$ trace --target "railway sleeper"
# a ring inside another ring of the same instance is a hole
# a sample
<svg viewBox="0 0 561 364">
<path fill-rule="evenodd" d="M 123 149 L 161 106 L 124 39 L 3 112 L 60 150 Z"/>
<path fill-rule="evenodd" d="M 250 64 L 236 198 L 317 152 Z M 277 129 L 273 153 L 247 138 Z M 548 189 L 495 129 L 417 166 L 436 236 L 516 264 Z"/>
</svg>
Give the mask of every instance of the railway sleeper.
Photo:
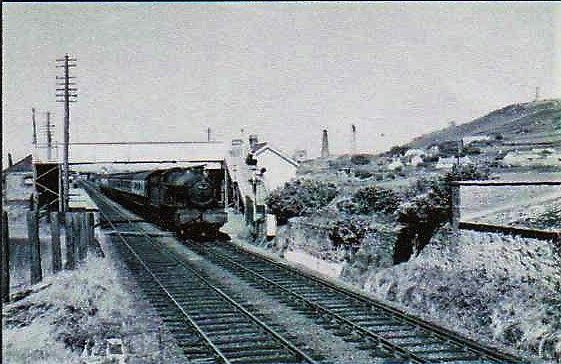
<svg viewBox="0 0 561 364">
<path fill-rule="evenodd" d="M 364 325 L 368 330 L 374 332 L 379 333 L 388 332 L 411 331 L 416 330 L 416 327 L 414 327 L 406 325 L 399 323 L 379 323 L 381 324 L 376 324 Z"/>
<path fill-rule="evenodd" d="M 234 330 L 238 331 L 242 331 L 246 329 L 250 329 L 250 328 L 254 330 L 256 327 L 255 323 L 245 320 L 245 322 L 241 321 L 239 322 L 225 323 L 203 324 L 197 323 L 201 328 L 207 332 L 214 334 L 220 332 L 226 332 Z"/>
<path fill-rule="evenodd" d="M 273 363 L 277 364 L 290 363 L 300 363 L 304 361 L 298 360 L 295 355 L 291 354 L 284 354 L 282 355 L 273 355 L 257 357 L 252 356 L 248 356 L 229 359 L 230 362 L 235 363 L 249 363 L 253 364 L 264 363 Z"/>
<path fill-rule="evenodd" d="M 252 341 L 250 342 L 244 342 L 240 343 L 238 342 L 220 345 L 220 350 L 224 352 L 228 352 L 232 350 L 238 350 L 269 349 L 274 349 L 279 347 L 278 343 L 270 341 Z"/>
<path fill-rule="evenodd" d="M 242 328 L 235 330 L 231 328 L 229 329 L 224 329 L 209 331 L 205 331 L 206 335 L 215 339 L 224 336 L 232 335 L 233 336 L 242 336 L 254 334 L 258 334 L 262 333 L 258 330 L 254 328 Z"/>
<path fill-rule="evenodd" d="M 448 347 L 450 348 L 444 348 L 436 349 L 438 348 L 433 349 L 415 350 L 414 353 L 417 354 L 429 357 L 435 354 L 449 355 L 455 355 L 459 353 L 464 354 L 468 353 L 463 349 L 459 348 L 452 348 Z"/>
<path fill-rule="evenodd" d="M 213 319 L 224 319 L 238 317 L 240 316 L 239 312 L 233 311 L 229 312 L 220 312 L 214 315 L 213 314 Z M 199 320 L 199 319 L 203 320 L 209 317 L 207 316 L 209 315 L 205 314 L 196 313 L 190 316 L 195 320 Z"/>
<path fill-rule="evenodd" d="M 220 348 L 226 356 L 230 359 L 245 357 L 256 357 L 254 358 L 273 356 L 278 356 L 286 353 L 286 349 L 278 345 L 273 348 L 256 348 L 258 347 L 251 348 L 239 349 L 232 348 L 231 350 L 225 351 Z"/>
<path fill-rule="evenodd" d="M 223 335 L 217 338 L 213 339 L 213 343 L 217 345 L 228 344 L 248 342 L 267 341 L 268 337 L 265 334 L 252 332 L 247 334 L 241 335 L 231 334 Z"/>
<path fill-rule="evenodd" d="M 172 335 L 178 343 L 180 343 L 185 346 L 188 345 L 201 345 L 205 343 L 204 339 L 197 333 L 186 333 L 185 330 L 179 330 L 179 328 L 178 328 L 174 330 L 169 330 Z"/>
<path fill-rule="evenodd" d="M 346 316 L 344 317 L 346 318 L 354 323 L 359 326 L 368 327 L 373 327 L 387 325 L 395 324 L 399 324 L 399 323 L 391 319 L 373 319 L 355 320 Z"/>
<path fill-rule="evenodd" d="M 183 292 L 176 293 L 172 292 L 173 296 L 175 300 L 182 303 L 187 307 L 199 308 L 208 307 L 212 308 L 217 307 L 225 306 L 224 300 L 218 297 L 211 297 L 205 300 L 201 300 L 201 296 L 192 296 Z"/>
<path fill-rule="evenodd" d="M 233 325 L 243 323 L 247 323 L 248 319 L 241 314 L 239 315 L 224 317 L 219 316 L 217 317 L 214 316 L 212 317 L 205 316 L 196 318 L 192 316 L 192 318 L 196 321 L 198 325 L 207 327 L 211 327 L 214 325 Z"/>
<path fill-rule="evenodd" d="M 210 313 L 215 312 L 221 312 L 221 309 L 226 308 L 230 305 L 223 301 L 212 301 L 202 302 L 191 299 L 193 298 L 179 297 L 175 297 L 177 301 L 181 303 L 183 308 L 189 311 L 199 311 L 199 312 L 203 310 Z"/>
<path fill-rule="evenodd" d="M 434 348 L 446 346 L 451 344 L 446 343 L 446 342 L 427 339 L 427 341 L 417 341 L 400 343 L 399 345 L 405 347 L 406 347 L 411 351 L 418 350 L 417 347 L 426 348 Z"/>
<path fill-rule="evenodd" d="M 181 343 L 179 344 L 182 349 L 184 354 L 188 357 L 197 356 L 201 356 L 208 357 L 210 353 L 211 354 L 212 354 L 212 350 L 210 347 L 202 345 L 198 346 L 186 345 L 182 345 Z"/>
<path fill-rule="evenodd" d="M 463 362 L 461 361 L 468 362 L 475 361 L 480 364 L 481 359 L 482 358 L 474 354 L 471 355 L 467 354 L 466 355 L 462 355 L 450 356 L 430 357 L 426 358 L 432 362 Z"/>
</svg>

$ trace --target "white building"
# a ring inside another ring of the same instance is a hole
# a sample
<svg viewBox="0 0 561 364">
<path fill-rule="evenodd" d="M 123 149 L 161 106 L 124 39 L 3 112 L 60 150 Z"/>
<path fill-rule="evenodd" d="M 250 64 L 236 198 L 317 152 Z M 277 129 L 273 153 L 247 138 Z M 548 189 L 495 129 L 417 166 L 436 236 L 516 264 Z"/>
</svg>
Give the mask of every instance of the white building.
<svg viewBox="0 0 561 364">
<path fill-rule="evenodd" d="M 263 174 L 263 178 L 265 185 L 267 191 L 271 191 L 276 188 L 282 186 L 287 182 L 296 177 L 296 173 L 299 163 L 285 153 L 271 146 L 267 143 L 255 143 L 250 149 L 254 157 L 257 161 L 257 170 L 259 171 L 265 168 L 266 172 Z"/>
<path fill-rule="evenodd" d="M 2 173 L 2 179 L 3 195 L 4 201 L 28 200 L 34 191 L 32 155 L 29 155 L 6 169 Z"/>
</svg>

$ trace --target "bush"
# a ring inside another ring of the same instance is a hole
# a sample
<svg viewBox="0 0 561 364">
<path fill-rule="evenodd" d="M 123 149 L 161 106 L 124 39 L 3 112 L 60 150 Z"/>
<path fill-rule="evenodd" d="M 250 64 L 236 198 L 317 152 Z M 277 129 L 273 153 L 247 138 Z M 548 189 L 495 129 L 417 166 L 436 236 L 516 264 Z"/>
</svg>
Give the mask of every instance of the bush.
<svg viewBox="0 0 561 364">
<path fill-rule="evenodd" d="M 329 230 L 329 237 L 333 244 L 336 248 L 341 247 L 347 250 L 351 250 L 355 252 L 360 246 L 363 239 L 370 230 L 369 227 L 369 223 L 368 219 L 364 219 L 356 216 L 352 216 L 347 218 L 341 219 L 330 223 Z"/>
<path fill-rule="evenodd" d="M 480 170 L 474 165 L 467 165 L 459 167 L 454 166 L 452 170 L 444 175 L 433 179 L 419 179 L 416 183 L 406 194 L 409 200 L 398 207 L 398 222 L 404 225 L 399 233 L 394 253 L 394 263 L 406 262 L 414 252 L 419 253 L 429 242 L 435 232 L 451 219 L 451 195 L 450 182 L 457 180 L 479 180 L 488 179 L 489 175 L 488 171 Z"/>
<path fill-rule="evenodd" d="M 370 171 L 362 169 L 358 169 L 354 171 L 354 176 L 360 179 L 365 179 L 369 178 L 373 176 L 373 173 Z"/>
<path fill-rule="evenodd" d="M 367 165 L 371 163 L 371 160 L 369 155 L 365 154 L 355 154 L 357 155 L 352 155 L 351 159 L 351 163 L 355 165 Z"/>
<path fill-rule="evenodd" d="M 299 179 L 285 183 L 284 187 L 275 190 L 266 198 L 266 203 L 271 212 L 277 216 L 279 225 L 285 224 L 290 217 L 309 215 L 320 208 L 329 204 L 338 193 L 338 189 L 334 184 L 308 179 Z"/>
<path fill-rule="evenodd" d="M 399 200 L 395 193 L 392 190 L 379 187 L 375 185 L 371 185 L 360 189 L 353 195 L 352 200 L 357 205 L 357 212 L 365 214 L 375 212 L 393 213 L 397 208 L 399 204 Z"/>
</svg>

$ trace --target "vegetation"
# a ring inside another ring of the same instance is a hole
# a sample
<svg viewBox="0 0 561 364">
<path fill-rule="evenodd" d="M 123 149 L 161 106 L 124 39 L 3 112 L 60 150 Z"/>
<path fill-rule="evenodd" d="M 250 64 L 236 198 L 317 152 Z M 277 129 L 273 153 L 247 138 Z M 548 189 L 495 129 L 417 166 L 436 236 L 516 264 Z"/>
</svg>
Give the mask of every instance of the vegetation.
<svg viewBox="0 0 561 364">
<path fill-rule="evenodd" d="M 371 159 L 369 155 L 365 154 L 356 154 L 351 157 L 351 163 L 355 165 L 367 165 L 371 163 Z"/>
<path fill-rule="evenodd" d="M 361 245 L 363 239 L 369 230 L 369 220 L 365 218 L 356 216 L 347 216 L 349 217 L 342 218 L 332 222 L 329 227 L 329 237 L 335 248 L 343 247 L 346 251 L 350 250 L 356 252 Z"/>
<path fill-rule="evenodd" d="M 406 201 L 399 206 L 398 213 L 398 222 L 404 226 L 400 231 L 394 252 L 394 263 L 398 264 L 408 260 L 414 253 L 418 254 L 428 243 L 437 230 L 450 220 L 451 212 L 451 193 L 450 182 L 457 180 L 480 180 L 489 178 L 488 172 L 479 169 L 474 165 L 466 165 L 460 167 L 454 166 L 452 170 L 444 175 L 431 179 L 421 179 L 406 192 Z"/>
<path fill-rule="evenodd" d="M 375 212 L 392 213 L 397 210 L 399 203 L 399 198 L 392 190 L 380 187 L 375 185 L 371 185 L 360 189 L 352 195 L 351 203 L 339 206 L 342 211 L 361 214 L 369 214 Z"/>
<path fill-rule="evenodd" d="M 272 192 L 266 199 L 266 203 L 271 212 L 277 216 L 279 225 L 286 224 L 289 218 L 297 216 L 303 216 L 308 215 L 329 204 L 338 193 L 338 189 L 334 184 L 310 179 L 297 179 L 286 183 L 283 187 Z"/>
</svg>

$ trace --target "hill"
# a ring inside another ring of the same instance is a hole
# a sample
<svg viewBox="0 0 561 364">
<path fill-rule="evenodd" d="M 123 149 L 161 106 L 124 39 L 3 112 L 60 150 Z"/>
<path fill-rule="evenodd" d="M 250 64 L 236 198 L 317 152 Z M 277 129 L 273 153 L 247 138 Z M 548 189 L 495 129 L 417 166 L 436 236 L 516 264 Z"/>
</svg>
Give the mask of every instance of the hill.
<svg viewBox="0 0 561 364">
<path fill-rule="evenodd" d="M 509 105 L 465 124 L 450 127 L 418 137 L 403 147 L 410 148 L 427 148 L 431 146 L 453 141 L 464 140 L 464 145 L 473 143 L 481 147 L 514 147 L 518 150 L 526 150 L 536 148 L 561 147 L 561 100 L 551 99 L 553 100 L 541 100 L 533 102 Z"/>
</svg>

